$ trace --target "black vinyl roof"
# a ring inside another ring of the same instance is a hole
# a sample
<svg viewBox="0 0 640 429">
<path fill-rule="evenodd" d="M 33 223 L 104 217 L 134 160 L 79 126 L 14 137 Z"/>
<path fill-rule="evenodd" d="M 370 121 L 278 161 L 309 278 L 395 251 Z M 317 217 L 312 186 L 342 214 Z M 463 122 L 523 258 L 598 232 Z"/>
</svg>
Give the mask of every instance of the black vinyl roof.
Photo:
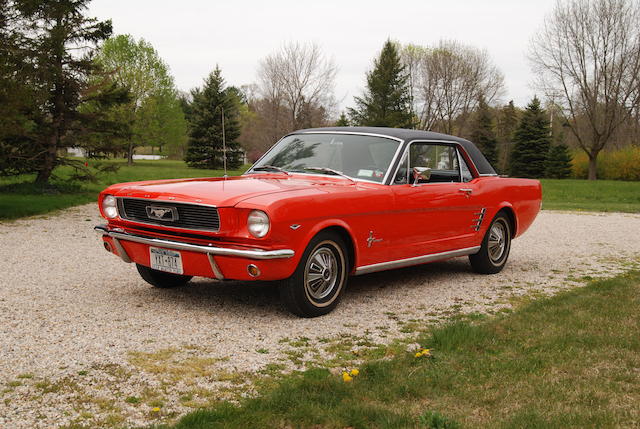
<svg viewBox="0 0 640 429">
<path fill-rule="evenodd" d="M 326 127 L 320 128 L 303 129 L 293 132 L 292 134 L 300 133 L 319 132 L 341 132 L 362 133 L 375 134 L 397 138 L 403 140 L 407 143 L 416 140 L 425 140 L 448 141 L 460 144 L 471 158 L 480 174 L 497 174 L 496 172 L 478 148 L 471 142 L 465 139 L 449 135 L 428 131 L 395 128 L 377 127 Z"/>
</svg>

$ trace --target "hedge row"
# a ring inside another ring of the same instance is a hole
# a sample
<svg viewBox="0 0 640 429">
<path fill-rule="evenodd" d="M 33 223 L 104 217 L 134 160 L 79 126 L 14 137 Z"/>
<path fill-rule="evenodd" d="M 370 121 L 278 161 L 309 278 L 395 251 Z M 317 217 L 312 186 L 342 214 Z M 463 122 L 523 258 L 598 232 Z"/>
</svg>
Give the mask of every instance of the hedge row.
<svg viewBox="0 0 640 429">
<path fill-rule="evenodd" d="M 598 157 L 597 170 L 597 175 L 598 179 L 620 180 L 631 181 L 640 181 L 640 146 L 630 146 L 623 149 L 612 151 L 601 152 Z M 586 179 L 588 171 L 588 156 L 582 151 L 575 151 L 573 154 L 572 167 L 572 177 L 579 179 Z"/>
</svg>

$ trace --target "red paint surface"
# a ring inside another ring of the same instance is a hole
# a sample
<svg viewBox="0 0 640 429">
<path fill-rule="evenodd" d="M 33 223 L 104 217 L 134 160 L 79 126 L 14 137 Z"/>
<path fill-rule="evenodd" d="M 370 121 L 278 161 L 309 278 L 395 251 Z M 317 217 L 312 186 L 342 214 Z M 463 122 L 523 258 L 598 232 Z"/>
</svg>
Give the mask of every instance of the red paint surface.
<svg viewBox="0 0 640 429">
<path fill-rule="evenodd" d="M 133 197 L 154 200 L 213 205 L 218 207 L 221 225 L 219 232 L 197 232 L 209 236 L 212 240 L 175 238 L 171 231 L 189 231 L 164 228 L 159 225 L 152 227 L 167 233 L 152 233 L 157 237 L 192 243 L 264 249 L 294 249 L 294 258 L 259 261 L 229 257 L 214 257 L 226 279 L 253 280 L 247 273 L 246 266 L 252 262 L 261 269 L 260 281 L 283 279 L 291 276 L 310 239 L 321 230 L 330 227 L 341 228 L 353 244 L 354 267 L 470 247 L 479 246 L 489 224 L 500 209 L 511 210 L 515 218 L 515 237 L 527 230 L 539 212 L 541 200 L 541 187 L 538 180 L 493 177 L 478 177 L 467 183 L 435 183 L 419 185 L 386 185 L 364 182 L 353 182 L 345 178 L 316 175 L 294 174 L 290 175 L 266 173 L 227 178 L 194 179 L 137 182 L 113 185 L 102 192 L 99 199 L 108 194 L 120 197 Z M 264 210 L 271 219 L 271 229 L 263 239 L 257 239 L 250 235 L 246 226 L 247 214 L 254 209 Z M 206 255 L 181 251 L 185 274 L 198 276 L 213 277 Z M 122 241 L 133 262 L 149 266 L 149 251 L 146 245 Z M 136 223 L 120 219 L 108 221 L 110 226 L 124 228 L 127 232 L 136 233 Z M 483 207 L 487 211 L 480 231 L 474 231 L 472 227 L 474 216 Z M 368 247 L 367 240 L 370 230 L 379 241 Z M 469 188 L 474 191 L 468 198 L 459 188 Z M 296 231 L 289 228 L 293 224 L 301 225 Z"/>
</svg>

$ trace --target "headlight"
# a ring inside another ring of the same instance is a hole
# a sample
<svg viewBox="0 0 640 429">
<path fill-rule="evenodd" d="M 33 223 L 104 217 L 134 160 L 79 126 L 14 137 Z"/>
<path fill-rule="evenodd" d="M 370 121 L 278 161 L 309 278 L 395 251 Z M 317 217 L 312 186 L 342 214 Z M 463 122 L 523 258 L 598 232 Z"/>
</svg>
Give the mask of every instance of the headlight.
<svg viewBox="0 0 640 429">
<path fill-rule="evenodd" d="M 254 210 L 249 213 L 247 222 L 249 231 L 253 236 L 257 238 L 261 238 L 265 236 L 268 232 L 270 227 L 270 223 L 268 215 L 264 212 L 259 210 Z"/>
<path fill-rule="evenodd" d="M 102 201 L 102 209 L 107 218 L 112 219 L 118 217 L 118 212 L 117 207 L 116 198 L 111 195 L 106 195 Z"/>
</svg>

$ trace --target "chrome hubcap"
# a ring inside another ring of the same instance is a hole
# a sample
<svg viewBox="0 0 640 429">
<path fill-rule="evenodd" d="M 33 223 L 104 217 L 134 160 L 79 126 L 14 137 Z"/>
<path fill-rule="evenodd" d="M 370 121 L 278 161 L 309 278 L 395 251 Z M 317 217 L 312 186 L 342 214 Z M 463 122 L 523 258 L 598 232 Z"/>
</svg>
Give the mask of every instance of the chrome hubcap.
<svg viewBox="0 0 640 429">
<path fill-rule="evenodd" d="M 506 234 L 507 234 L 505 226 L 502 222 L 497 222 L 491 226 L 488 243 L 489 256 L 493 262 L 498 262 L 505 252 L 506 246 Z"/>
<path fill-rule="evenodd" d="M 336 285 L 338 280 L 338 262 L 333 252 L 327 248 L 323 247 L 318 249 L 312 254 L 307 263 L 305 273 L 305 286 L 311 298 L 315 300 L 320 300 L 326 297 L 332 292 Z"/>
</svg>

